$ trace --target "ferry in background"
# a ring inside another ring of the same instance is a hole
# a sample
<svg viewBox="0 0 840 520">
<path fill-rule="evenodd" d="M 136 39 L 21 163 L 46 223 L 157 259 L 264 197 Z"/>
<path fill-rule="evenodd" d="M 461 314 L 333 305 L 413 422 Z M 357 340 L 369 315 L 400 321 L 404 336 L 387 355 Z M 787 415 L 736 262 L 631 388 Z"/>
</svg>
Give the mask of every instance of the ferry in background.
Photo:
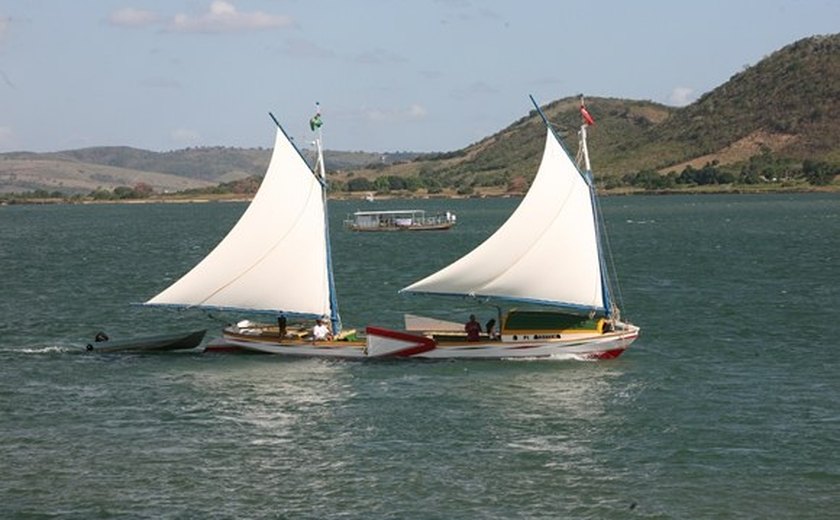
<svg viewBox="0 0 840 520">
<path fill-rule="evenodd" d="M 445 230 L 454 226 L 456 222 L 456 215 L 451 212 L 439 213 L 427 215 L 425 210 L 408 210 L 359 211 L 352 214 L 344 221 L 345 228 L 354 231 L 410 231 L 433 230 Z"/>
</svg>

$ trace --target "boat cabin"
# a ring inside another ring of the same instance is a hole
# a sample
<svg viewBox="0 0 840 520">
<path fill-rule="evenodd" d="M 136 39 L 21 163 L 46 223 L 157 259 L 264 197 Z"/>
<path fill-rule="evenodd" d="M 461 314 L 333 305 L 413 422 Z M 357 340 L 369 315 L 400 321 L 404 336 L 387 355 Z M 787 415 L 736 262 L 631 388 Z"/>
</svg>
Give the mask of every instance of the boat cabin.
<svg viewBox="0 0 840 520">
<path fill-rule="evenodd" d="M 512 309 L 502 315 L 502 325 L 492 337 L 488 336 L 485 323 L 482 326 L 481 341 L 498 340 L 505 342 L 538 341 L 562 339 L 569 339 L 576 336 L 589 337 L 606 333 L 611 330 L 609 321 L 600 316 L 592 317 L 569 314 L 556 311 L 526 310 Z M 412 315 L 405 315 L 405 329 L 410 331 L 422 332 L 440 342 L 466 342 L 466 334 L 463 329 L 465 324 Z"/>
<path fill-rule="evenodd" d="M 558 338 L 576 334 L 586 335 L 599 334 L 606 332 L 605 328 L 609 322 L 602 318 L 575 315 L 549 311 L 519 310 L 511 310 L 505 315 L 501 331 L 501 337 L 503 341 L 528 341 Z"/>
</svg>

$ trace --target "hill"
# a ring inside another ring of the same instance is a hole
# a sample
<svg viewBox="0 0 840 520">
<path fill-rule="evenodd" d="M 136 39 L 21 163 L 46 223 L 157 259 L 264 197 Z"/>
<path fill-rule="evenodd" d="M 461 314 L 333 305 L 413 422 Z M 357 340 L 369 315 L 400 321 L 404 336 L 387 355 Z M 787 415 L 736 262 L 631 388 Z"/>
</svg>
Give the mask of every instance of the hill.
<svg viewBox="0 0 840 520">
<path fill-rule="evenodd" d="M 361 170 L 344 174 L 338 179 L 351 183 L 353 177 L 373 178 L 392 175 L 418 177 L 425 183 L 434 185 L 487 187 L 509 182 L 517 178 L 531 178 L 535 174 L 544 144 L 545 127 L 534 109 L 527 115 L 503 130 L 459 151 L 418 158 L 411 162 L 373 170 Z M 647 139 L 646 134 L 651 127 L 669 118 L 674 109 L 651 102 L 600 98 L 589 98 L 588 102 L 597 121 L 597 129 L 589 135 L 593 159 L 598 165 L 599 175 L 613 170 L 616 174 L 625 169 L 634 167 L 642 162 L 633 160 L 631 152 L 638 143 Z M 579 99 L 575 97 L 552 102 L 541 108 L 572 153 L 577 147 L 577 130 L 580 124 Z"/>
<path fill-rule="evenodd" d="M 807 161 L 826 162 L 833 165 L 835 174 L 840 163 L 840 34 L 807 38 L 785 47 L 736 75 L 689 106 L 674 108 L 651 102 L 604 98 L 587 98 L 587 106 L 597 123 L 589 133 L 590 156 L 600 182 L 610 186 L 638 172 L 650 170 L 663 174 L 711 164 L 729 170 L 733 176 L 755 158 L 771 156 L 773 164 L 792 168 Z M 457 187 L 464 193 L 471 193 L 470 189 L 507 184 L 507 189 L 513 189 L 534 175 L 543 144 L 544 127 L 535 112 L 528 115 L 501 131 L 461 150 L 377 170 L 363 170 L 337 177 L 340 182 L 360 185 L 359 177 L 371 180 L 382 176 L 413 177 L 430 186 Z M 571 151 L 577 148 L 577 129 L 580 123 L 578 97 L 551 102 L 542 108 Z"/>
<path fill-rule="evenodd" d="M 270 159 L 271 150 L 260 148 L 199 147 L 165 152 L 156 152 L 127 147 L 93 147 L 82 149 L 47 153 L 15 152 L 0 154 L 0 193 L 22 192 L 40 190 L 87 194 L 98 189 L 112 190 L 121 186 L 149 185 L 157 192 L 170 192 L 208 188 L 254 176 L 263 175 Z M 416 158 L 420 154 L 407 152 L 383 153 L 327 151 L 325 155 L 326 166 L 333 172 L 373 165 L 378 166 Z M 311 161 L 311 151 L 303 150 L 304 156 Z"/>
<path fill-rule="evenodd" d="M 587 107 L 597 122 L 589 134 L 590 153 L 599 184 L 606 187 L 639 186 L 650 188 L 673 187 L 675 182 L 695 183 L 764 182 L 777 177 L 788 179 L 813 173 L 820 182 L 830 182 L 840 165 L 840 34 L 807 38 L 782 48 L 685 107 L 675 108 L 652 102 L 607 98 L 587 98 Z M 342 152 L 326 151 L 326 163 L 333 191 L 363 191 L 424 190 L 429 193 L 521 192 L 535 173 L 543 145 L 545 128 L 533 109 L 528 114 L 501 131 L 460 150 L 437 154 Z M 30 190 L 40 188 L 82 191 L 144 182 L 159 191 L 195 189 L 263 174 L 269 158 L 268 149 L 196 148 L 159 153 L 124 147 L 101 147 L 47 154 L 15 153 L 0 154 L 0 192 Z M 572 152 L 577 148 L 577 132 L 580 122 L 578 97 L 569 97 L 546 104 L 542 109 Z"/>
<path fill-rule="evenodd" d="M 778 154 L 801 160 L 810 159 L 840 161 L 840 40 L 840 35 L 807 38 L 779 50 L 755 65 L 733 76 L 729 81 L 703 96 L 695 103 L 680 110 L 652 132 L 651 138 L 676 151 L 666 159 L 672 163 L 710 154 L 724 155 L 727 161 L 743 160 L 757 150 L 756 145 L 763 144 Z M 741 149 L 741 155 L 732 152 Z"/>
</svg>

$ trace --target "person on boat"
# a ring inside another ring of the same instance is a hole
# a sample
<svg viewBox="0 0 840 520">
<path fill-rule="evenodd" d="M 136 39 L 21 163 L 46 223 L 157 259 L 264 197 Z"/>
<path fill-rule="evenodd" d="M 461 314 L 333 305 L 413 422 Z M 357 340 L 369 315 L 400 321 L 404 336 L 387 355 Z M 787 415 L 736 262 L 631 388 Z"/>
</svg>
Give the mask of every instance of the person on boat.
<svg viewBox="0 0 840 520">
<path fill-rule="evenodd" d="M 497 338 L 497 334 L 495 330 L 496 320 L 492 317 L 485 325 L 485 329 L 490 340 Z"/>
<path fill-rule="evenodd" d="M 329 329 L 326 324 L 324 319 L 320 318 L 316 320 L 316 325 L 314 326 L 312 332 L 314 342 L 315 341 L 332 340 L 332 335 Z"/>
<path fill-rule="evenodd" d="M 278 327 L 278 336 L 281 338 L 285 338 L 287 333 L 287 319 L 285 315 L 281 314 L 277 319 Z"/>
<path fill-rule="evenodd" d="M 468 321 L 465 325 L 464 329 L 467 334 L 467 341 L 479 341 L 480 335 L 482 331 L 480 323 L 476 319 L 475 315 L 471 314 Z"/>
</svg>

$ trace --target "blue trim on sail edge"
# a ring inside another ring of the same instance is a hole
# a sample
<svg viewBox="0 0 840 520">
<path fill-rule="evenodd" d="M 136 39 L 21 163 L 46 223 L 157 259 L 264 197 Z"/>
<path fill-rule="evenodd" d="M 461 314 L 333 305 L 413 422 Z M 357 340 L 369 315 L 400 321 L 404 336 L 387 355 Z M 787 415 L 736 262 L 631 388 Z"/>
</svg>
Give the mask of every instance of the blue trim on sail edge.
<svg viewBox="0 0 840 520">
<path fill-rule="evenodd" d="M 596 246 L 598 251 L 599 263 L 599 269 L 601 274 L 602 297 L 605 304 L 605 317 L 610 318 L 612 315 L 612 309 L 609 282 L 609 274 L 607 270 L 602 248 L 601 225 L 598 213 L 594 181 L 590 186 L 590 195 L 593 212 L 593 216 L 596 234 Z M 587 172 L 589 173 L 591 177 L 591 172 Z"/>
<path fill-rule="evenodd" d="M 546 126 L 553 135 L 569 158 L 589 188 L 594 223 L 596 234 L 596 244 L 598 252 L 599 262 L 599 269 L 601 273 L 602 297 L 606 307 L 602 309 L 606 317 L 612 316 L 612 309 L 610 303 L 609 278 L 602 249 L 601 230 L 601 226 L 598 216 L 594 178 L 591 170 L 581 171 L 569 153 L 563 141 L 556 133 L 545 115 L 532 95 L 528 95 Z"/>
<path fill-rule="evenodd" d="M 268 112 L 271 118 L 279 129 L 284 135 L 293 148 L 298 154 L 301 159 L 322 187 L 326 187 L 326 180 L 320 178 L 317 174 L 309 165 L 300 150 L 296 145 L 293 140 L 285 130 L 279 122 L 271 112 Z"/>
<path fill-rule="evenodd" d="M 279 310 L 262 310 L 233 307 L 219 306 L 195 305 L 171 304 L 143 303 L 132 303 L 131 306 L 157 307 L 173 309 L 190 310 L 195 310 L 218 311 L 280 316 L 281 315 L 296 318 L 304 318 L 315 319 L 321 317 L 320 314 L 292 312 Z"/>
<path fill-rule="evenodd" d="M 413 295 L 427 295 L 451 297 L 455 297 L 465 299 L 474 299 L 478 300 L 482 299 L 486 301 L 520 303 L 539 305 L 577 312 L 578 313 L 588 314 L 592 312 L 597 313 L 609 313 L 608 309 L 601 307 L 591 307 L 562 302 L 532 298 L 502 298 L 494 296 L 477 294 L 471 295 L 467 295 L 459 293 L 452 293 L 421 291 L 409 291 L 401 290 L 398 292 Z"/>
<path fill-rule="evenodd" d="M 326 246 L 327 264 L 331 314 L 330 318 L 331 322 L 331 326 L 333 334 L 340 334 L 342 327 L 338 306 L 338 302 L 334 278 L 331 250 L 331 243 L 329 225 L 329 214 L 328 210 L 326 185 L 324 184 L 322 188 L 322 195 L 324 210 L 325 226 Z"/>
</svg>

